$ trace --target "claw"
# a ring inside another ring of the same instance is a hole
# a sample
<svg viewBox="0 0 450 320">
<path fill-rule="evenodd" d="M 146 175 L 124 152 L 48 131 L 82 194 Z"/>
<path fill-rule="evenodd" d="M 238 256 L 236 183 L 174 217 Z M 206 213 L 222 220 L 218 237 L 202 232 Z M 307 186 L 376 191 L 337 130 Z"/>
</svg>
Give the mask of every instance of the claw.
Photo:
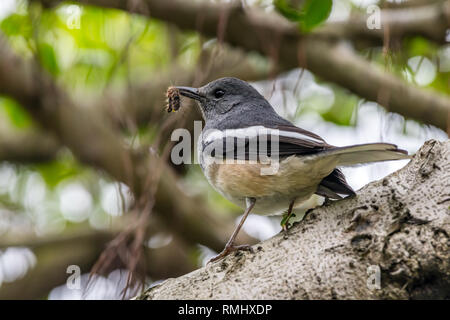
<svg viewBox="0 0 450 320">
<path fill-rule="evenodd" d="M 209 260 L 208 263 L 208 264 L 219 260 L 223 258 L 231 253 L 235 251 L 243 250 L 244 251 L 254 252 L 253 248 L 249 245 L 237 245 L 239 246 L 231 245 L 227 245 L 224 249 L 224 250 L 214 257 Z"/>
</svg>

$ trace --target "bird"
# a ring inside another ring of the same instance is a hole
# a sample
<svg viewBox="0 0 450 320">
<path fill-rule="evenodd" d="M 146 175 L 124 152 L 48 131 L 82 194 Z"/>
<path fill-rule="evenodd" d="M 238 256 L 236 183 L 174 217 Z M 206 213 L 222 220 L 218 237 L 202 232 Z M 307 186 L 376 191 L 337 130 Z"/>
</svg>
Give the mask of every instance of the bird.
<svg viewBox="0 0 450 320">
<path fill-rule="evenodd" d="M 390 143 L 371 143 L 337 147 L 329 144 L 319 135 L 296 126 L 279 115 L 268 101 L 251 84 L 237 78 L 225 77 L 213 81 L 199 88 L 180 86 L 175 87 L 180 95 L 196 101 L 205 123 L 197 143 L 198 161 L 207 180 L 220 194 L 235 204 L 244 209 L 244 213 L 222 252 L 209 261 L 214 262 L 237 250 L 253 250 L 247 245 L 235 245 L 236 238 L 250 212 L 263 215 L 286 214 L 284 231 L 295 207 L 299 206 L 315 194 L 322 196 L 329 200 L 339 200 L 346 196 L 354 196 L 355 192 L 348 183 L 339 167 L 351 166 L 366 163 L 410 158 L 407 152 Z"/>
</svg>

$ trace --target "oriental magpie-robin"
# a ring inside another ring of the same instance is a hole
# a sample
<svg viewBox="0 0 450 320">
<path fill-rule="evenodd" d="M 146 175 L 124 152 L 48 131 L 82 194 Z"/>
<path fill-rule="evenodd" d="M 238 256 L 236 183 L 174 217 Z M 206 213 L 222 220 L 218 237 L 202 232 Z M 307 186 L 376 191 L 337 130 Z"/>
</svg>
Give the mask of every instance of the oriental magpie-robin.
<svg viewBox="0 0 450 320">
<path fill-rule="evenodd" d="M 199 88 L 183 87 L 175 87 L 180 95 L 196 100 L 206 123 L 198 142 L 198 158 L 204 174 L 213 187 L 225 197 L 245 210 L 243 217 L 222 252 L 210 261 L 215 261 L 238 249 L 249 249 L 249 246 L 234 246 L 234 240 L 250 212 L 266 215 L 287 212 L 289 219 L 293 209 L 315 194 L 331 199 L 340 199 L 346 195 L 355 195 L 354 191 L 347 183 L 343 174 L 337 167 L 374 162 L 409 158 L 406 151 L 398 149 L 396 145 L 385 143 L 373 143 L 338 147 L 328 144 L 320 136 L 300 128 L 278 115 L 266 99 L 247 82 L 234 78 L 221 78 Z M 270 167 L 275 170 L 262 172 Z M 277 166 L 271 166 L 276 159 Z"/>
</svg>

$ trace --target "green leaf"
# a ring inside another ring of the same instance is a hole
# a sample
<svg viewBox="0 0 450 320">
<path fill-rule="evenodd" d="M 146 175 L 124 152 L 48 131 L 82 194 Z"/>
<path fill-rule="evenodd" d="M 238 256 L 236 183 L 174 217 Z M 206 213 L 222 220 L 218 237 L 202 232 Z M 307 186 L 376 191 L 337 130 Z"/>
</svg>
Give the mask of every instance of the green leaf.
<svg viewBox="0 0 450 320">
<path fill-rule="evenodd" d="M 30 21 L 29 16 L 17 14 L 12 14 L 0 22 L 0 28 L 6 36 L 22 36 L 28 38 L 32 36 L 32 26 Z"/>
<path fill-rule="evenodd" d="M 24 129 L 30 127 L 32 124 L 32 120 L 30 115 L 17 103 L 13 100 L 4 98 L 0 98 L 0 111 L 2 110 L 7 116 L 12 124 L 16 127 L 20 129 Z"/>
<path fill-rule="evenodd" d="M 41 175 L 49 188 L 53 189 L 55 187 L 62 181 L 73 177 L 81 173 L 81 171 L 77 164 L 69 160 L 64 159 L 45 163 L 37 164 L 35 168 Z"/>
<path fill-rule="evenodd" d="M 334 103 L 330 109 L 323 113 L 321 115 L 324 120 L 335 123 L 335 124 L 345 126 L 349 126 L 354 125 L 355 113 L 357 110 L 359 99 L 357 96 L 348 93 L 343 90 L 337 89 L 333 91 L 335 92 L 335 99 Z"/>
<path fill-rule="evenodd" d="M 302 19 L 300 24 L 303 31 L 309 31 L 316 27 L 327 19 L 331 12 L 332 6 L 332 0 L 306 0 L 303 6 L 304 19 Z"/>
<path fill-rule="evenodd" d="M 300 8 L 296 8 L 288 4 L 287 0 L 274 0 L 274 5 L 277 11 L 281 14 L 288 19 L 292 21 L 298 22 L 302 20 L 304 16 L 304 12 L 301 12 Z"/>
<path fill-rule="evenodd" d="M 282 226 L 286 225 L 289 216 L 286 212 L 284 215 L 283 213 L 282 220 L 280 222 L 280 226 Z"/>
<path fill-rule="evenodd" d="M 449 89 L 450 77 L 450 72 L 445 72 L 447 73 L 437 73 L 435 80 L 429 85 L 433 88 L 447 95 L 449 95 L 450 93 Z"/>
<path fill-rule="evenodd" d="M 278 12 L 280 12 L 283 16 L 292 21 L 298 22 L 301 30 L 306 32 L 311 30 L 320 24 L 327 19 L 330 14 L 332 7 L 332 0 L 315 0 L 295 1 L 295 3 L 291 0 L 274 0 L 274 5 Z"/>
<path fill-rule="evenodd" d="M 56 76 L 59 72 L 59 68 L 54 48 L 49 44 L 47 43 L 40 43 L 38 47 L 39 49 L 39 55 L 42 66 L 52 74 Z"/>
<path fill-rule="evenodd" d="M 405 40 L 406 53 L 407 52 L 409 56 L 409 57 L 416 56 L 421 56 L 432 57 L 436 52 L 438 48 L 430 41 L 424 38 L 420 37 L 416 37 L 409 39 Z"/>
</svg>

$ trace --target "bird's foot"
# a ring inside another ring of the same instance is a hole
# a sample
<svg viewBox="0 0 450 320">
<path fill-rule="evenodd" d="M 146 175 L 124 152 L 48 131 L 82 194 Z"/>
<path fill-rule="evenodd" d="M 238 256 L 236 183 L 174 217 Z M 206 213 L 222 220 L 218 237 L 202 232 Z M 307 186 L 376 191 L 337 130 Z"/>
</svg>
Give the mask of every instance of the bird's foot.
<svg viewBox="0 0 450 320">
<path fill-rule="evenodd" d="M 289 214 L 285 214 L 283 217 L 282 221 L 280 223 L 281 226 L 283 231 L 285 234 L 286 235 L 291 225 L 289 222 L 289 220 L 293 217 L 295 217 L 295 214 L 291 214 L 293 213 Z"/>
<path fill-rule="evenodd" d="M 219 260 L 223 258 L 229 254 L 235 251 L 239 251 L 241 250 L 246 251 L 253 252 L 253 248 L 249 245 L 237 245 L 230 244 L 232 245 L 227 245 L 223 250 L 223 251 L 219 253 L 219 254 L 212 258 L 208 261 L 208 264 Z"/>
<path fill-rule="evenodd" d="M 334 201 L 329 198 L 330 197 L 325 197 L 325 199 L 322 205 L 323 206 L 327 206 L 331 205 Z"/>
</svg>

